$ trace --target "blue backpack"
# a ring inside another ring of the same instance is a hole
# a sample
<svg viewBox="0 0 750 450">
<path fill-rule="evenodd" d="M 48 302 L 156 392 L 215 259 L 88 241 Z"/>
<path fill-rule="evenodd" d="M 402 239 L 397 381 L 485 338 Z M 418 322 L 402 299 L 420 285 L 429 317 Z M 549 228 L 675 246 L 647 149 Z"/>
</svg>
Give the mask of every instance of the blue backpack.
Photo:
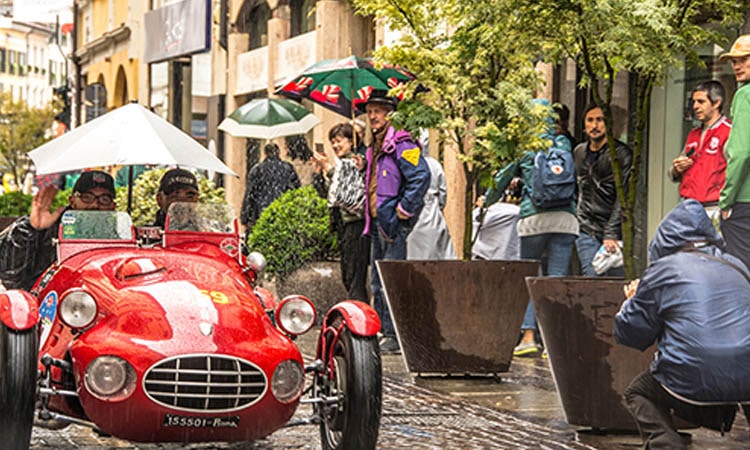
<svg viewBox="0 0 750 450">
<path fill-rule="evenodd" d="M 534 159 L 534 166 L 532 174 L 531 199 L 537 207 L 545 209 L 568 206 L 576 200 L 576 181 L 574 157 L 571 151 L 551 146 L 550 150 L 537 152 Z"/>
</svg>

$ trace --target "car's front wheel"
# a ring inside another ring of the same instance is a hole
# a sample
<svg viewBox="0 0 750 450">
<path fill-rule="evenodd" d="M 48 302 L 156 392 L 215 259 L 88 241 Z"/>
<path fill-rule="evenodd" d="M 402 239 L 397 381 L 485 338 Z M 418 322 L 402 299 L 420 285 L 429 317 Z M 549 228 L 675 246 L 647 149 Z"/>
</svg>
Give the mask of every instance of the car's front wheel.
<svg viewBox="0 0 750 450">
<path fill-rule="evenodd" d="M 28 330 L 18 331 L 9 329 L 4 325 L 0 323 L 0 447 L 6 450 L 24 450 L 29 449 L 35 408 L 37 377 L 37 327 Z"/>
<path fill-rule="evenodd" d="M 348 329 L 343 328 L 332 353 L 334 369 L 333 378 L 328 387 L 327 394 L 341 397 L 341 401 L 335 406 L 324 408 L 322 416 L 321 428 L 322 448 L 328 450 L 358 449 L 363 450 L 375 449 L 379 430 L 382 399 L 382 369 L 380 351 L 375 336 L 367 337 L 353 335 Z"/>
</svg>

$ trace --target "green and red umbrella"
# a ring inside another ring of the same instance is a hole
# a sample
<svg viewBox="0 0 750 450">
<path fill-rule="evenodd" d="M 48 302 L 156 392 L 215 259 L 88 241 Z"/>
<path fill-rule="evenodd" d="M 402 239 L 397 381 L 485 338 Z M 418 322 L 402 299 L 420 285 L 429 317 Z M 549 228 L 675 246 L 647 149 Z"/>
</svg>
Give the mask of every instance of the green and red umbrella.
<svg viewBox="0 0 750 450">
<path fill-rule="evenodd" d="M 343 59 L 321 61 L 309 67 L 296 77 L 279 88 L 277 94 L 298 100 L 306 98 L 349 119 L 357 111 L 361 112 L 365 103 L 374 90 L 387 91 L 415 79 L 414 75 L 403 68 L 387 64 L 377 67 L 371 58 L 361 58 L 354 55 Z"/>
</svg>

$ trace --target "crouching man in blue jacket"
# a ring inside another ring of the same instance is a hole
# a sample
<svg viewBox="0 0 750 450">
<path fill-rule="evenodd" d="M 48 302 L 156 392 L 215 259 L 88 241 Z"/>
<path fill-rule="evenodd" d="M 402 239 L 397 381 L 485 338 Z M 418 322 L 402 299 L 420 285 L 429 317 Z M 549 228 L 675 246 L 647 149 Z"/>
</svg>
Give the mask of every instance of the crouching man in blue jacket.
<svg viewBox="0 0 750 450">
<path fill-rule="evenodd" d="M 674 426 L 670 412 L 691 423 L 724 432 L 730 430 L 738 403 L 750 402 L 750 285 L 748 269 L 740 260 L 722 251 L 723 243 L 700 203 L 694 200 L 686 200 L 673 209 L 661 222 L 648 248 L 650 265 L 640 279 L 625 288 L 627 299 L 616 316 L 614 333 L 618 343 L 643 351 L 657 341 L 657 354 L 650 367 L 631 382 L 624 395 L 647 449 L 683 449 L 687 448 Z M 743 406 L 746 416 L 750 417 L 750 408 Z"/>
</svg>

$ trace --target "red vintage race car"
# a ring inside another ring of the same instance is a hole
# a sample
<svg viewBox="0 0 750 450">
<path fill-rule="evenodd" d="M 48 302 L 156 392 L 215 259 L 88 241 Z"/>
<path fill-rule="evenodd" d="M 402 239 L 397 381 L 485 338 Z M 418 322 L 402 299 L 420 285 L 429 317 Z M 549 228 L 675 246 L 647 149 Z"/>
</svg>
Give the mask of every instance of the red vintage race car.
<svg viewBox="0 0 750 450">
<path fill-rule="evenodd" d="M 265 258 L 257 252 L 244 256 L 236 220 L 225 205 L 175 204 L 171 206 L 165 230 L 150 228 L 134 229 L 126 212 L 68 211 L 62 217 L 57 245 L 58 261 L 42 275 L 30 292 L 16 290 L 0 292 L 0 441 L 4 450 L 28 449 L 35 413 L 39 424 L 81 423 L 120 438 L 141 442 L 250 441 L 264 437 L 287 425 L 319 423 L 323 449 L 372 449 L 376 446 L 381 410 L 381 358 L 376 336 L 381 324 L 375 310 L 359 301 L 341 301 L 326 313 L 318 340 L 315 360 L 306 365 L 293 338 L 312 329 L 317 316 L 312 302 L 300 294 L 277 301 L 255 281 L 265 267 Z M 312 415 L 289 422 L 300 403 L 312 403 Z"/>
</svg>

